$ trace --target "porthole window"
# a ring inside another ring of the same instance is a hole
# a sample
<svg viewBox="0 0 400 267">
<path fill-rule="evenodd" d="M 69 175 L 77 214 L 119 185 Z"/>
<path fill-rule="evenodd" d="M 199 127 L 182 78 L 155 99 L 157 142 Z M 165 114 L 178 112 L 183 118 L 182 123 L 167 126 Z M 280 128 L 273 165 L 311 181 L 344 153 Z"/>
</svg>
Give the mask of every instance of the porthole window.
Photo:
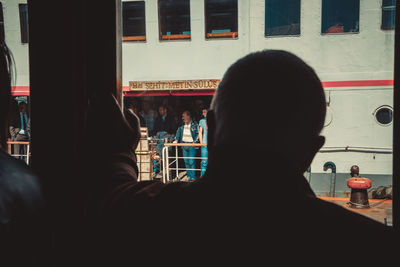
<svg viewBox="0 0 400 267">
<path fill-rule="evenodd" d="M 375 119 L 379 125 L 389 125 L 392 123 L 393 119 L 393 111 L 391 107 L 389 106 L 380 106 L 374 113 Z"/>
</svg>

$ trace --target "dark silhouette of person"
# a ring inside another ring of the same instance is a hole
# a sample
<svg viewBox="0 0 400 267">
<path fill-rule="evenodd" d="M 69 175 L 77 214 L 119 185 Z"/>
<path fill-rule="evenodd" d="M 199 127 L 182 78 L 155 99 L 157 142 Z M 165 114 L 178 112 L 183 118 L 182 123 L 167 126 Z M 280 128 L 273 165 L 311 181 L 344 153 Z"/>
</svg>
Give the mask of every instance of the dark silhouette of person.
<svg viewBox="0 0 400 267">
<path fill-rule="evenodd" d="M 350 172 L 351 177 L 359 177 L 359 167 L 357 165 L 353 165 L 352 167 L 351 165 Z"/>
<path fill-rule="evenodd" d="M 140 121 L 140 126 L 142 127 L 146 127 L 146 122 L 144 118 L 140 114 L 138 110 L 137 104 L 138 105 L 136 102 L 131 102 L 127 104 L 127 109 L 129 109 L 136 115 L 137 115 Z"/>
<path fill-rule="evenodd" d="M 36 176 L 26 164 L 12 157 L 5 152 L 7 147 L 6 142 L 10 116 L 12 64 L 11 55 L 5 43 L 1 40 L 0 45 L 0 141 L 1 145 L 0 154 L 0 265 L 5 266 L 40 266 L 43 262 L 41 251 L 44 244 L 43 225 L 44 199 L 38 177 Z"/>
<path fill-rule="evenodd" d="M 175 118 L 168 113 L 168 108 L 164 105 L 160 105 L 158 109 L 159 110 L 159 114 L 155 121 L 154 128 L 154 133 L 156 134 L 159 132 L 165 132 L 169 134 L 174 134 L 176 133 L 176 129 L 177 127 Z"/>
<path fill-rule="evenodd" d="M 222 79 L 207 115 L 209 161 L 205 175 L 191 183 L 171 183 L 166 185 L 155 181 L 137 182 L 137 171 L 134 152 L 137 140 L 133 138 L 137 132 L 137 118 L 131 113 L 123 116 L 115 100 L 110 97 L 99 98 L 97 104 L 92 107 L 94 117 L 88 116 L 94 128 L 90 129 L 98 132 L 96 120 L 104 118 L 97 110 L 106 106 L 113 110 L 109 117 L 110 132 L 118 143 L 106 150 L 107 156 L 94 160 L 92 169 L 96 170 L 96 182 L 92 186 L 88 207 L 89 233 L 93 258 L 115 264 L 144 262 L 145 265 L 161 264 L 212 265 L 260 265 L 283 266 L 295 264 L 301 266 L 364 264 L 369 265 L 376 261 L 369 256 L 369 245 L 374 244 L 374 255 L 381 255 L 390 260 L 396 237 L 391 228 L 373 220 L 316 197 L 303 175 L 326 139 L 320 134 L 324 124 L 326 105 L 324 91 L 320 81 L 314 70 L 298 57 L 288 52 L 277 50 L 265 50 L 247 55 L 230 66 Z"/>
</svg>

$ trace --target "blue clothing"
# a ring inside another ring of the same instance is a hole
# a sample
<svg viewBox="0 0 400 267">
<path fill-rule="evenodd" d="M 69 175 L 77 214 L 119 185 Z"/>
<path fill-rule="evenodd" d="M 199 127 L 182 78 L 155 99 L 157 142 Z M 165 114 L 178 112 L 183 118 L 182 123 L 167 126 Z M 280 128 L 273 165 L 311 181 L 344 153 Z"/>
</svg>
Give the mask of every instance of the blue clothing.
<svg viewBox="0 0 400 267">
<path fill-rule="evenodd" d="M 20 113 L 21 125 L 21 130 L 25 130 L 25 123 L 26 125 L 25 121 L 24 114 L 22 113 Z"/>
<path fill-rule="evenodd" d="M 20 113 L 20 125 L 21 125 L 20 129 L 19 134 L 27 135 L 28 133 L 27 128 L 28 118 L 26 113 Z"/>
<path fill-rule="evenodd" d="M 196 165 L 195 163 L 195 159 L 191 158 L 188 159 L 187 157 L 195 157 L 196 155 L 196 147 L 192 147 L 188 146 L 189 147 L 182 147 L 182 150 L 186 169 L 195 169 Z M 191 123 L 190 129 L 192 138 L 193 139 L 193 143 L 198 143 L 199 141 L 199 129 L 198 123 L 192 120 Z M 178 128 L 175 139 L 178 143 L 182 143 L 183 133 L 185 123 L 182 123 Z M 196 179 L 195 171 L 193 170 L 187 170 L 187 176 L 188 176 L 190 180 L 192 180 Z"/>
<path fill-rule="evenodd" d="M 195 165 L 195 160 L 196 159 L 192 158 L 196 156 L 196 148 L 194 147 L 182 147 L 182 149 L 185 165 L 187 173 L 187 177 L 188 176 L 190 180 L 192 180 L 196 179 L 195 171 L 194 170 L 196 166 Z"/>
<path fill-rule="evenodd" d="M 208 148 L 206 147 L 201 147 L 201 171 L 202 169 L 201 173 L 202 177 L 204 175 L 207 167 L 208 161 Z M 199 125 L 203 130 L 203 138 L 202 140 L 203 144 L 207 144 L 208 129 L 207 122 L 206 118 L 204 118 L 199 121 Z"/>
<path fill-rule="evenodd" d="M 191 134 L 193 139 L 193 143 L 198 143 L 199 141 L 199 134 L 198 123 L 192 120 L 190 130 L 191 130 Z M 178 143 L 182 143 L 184 124 L 183 122 L 178 128 L 175 139 Z"/>
<path fill-rule="evenodd" d="M 208 148 L 206 147 L 201 147 L 201 171 L 202 169 L 201 173 L 202 177 L 204 175 L 207 168 L 208 160 Z"/>
<path fill-rule="evenodd" d="M 207 124 L 206 118 L 204 118 L 199 121 L 199 125 L 203 130 L 203 143 L 206 144 L 207 144 L 208 129 Z"/>
</svg>

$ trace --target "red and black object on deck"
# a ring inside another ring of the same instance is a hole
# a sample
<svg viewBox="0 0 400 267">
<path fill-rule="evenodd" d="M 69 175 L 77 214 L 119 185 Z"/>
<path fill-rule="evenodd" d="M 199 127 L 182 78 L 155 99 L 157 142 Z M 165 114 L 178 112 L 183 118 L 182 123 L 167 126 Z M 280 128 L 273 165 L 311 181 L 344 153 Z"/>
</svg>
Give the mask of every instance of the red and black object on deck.
<svg viewBox="0 0 400 267">
<path fill-rule="evenodd" d="M 367 189 L 371 188 L 372 184 L 370 180 L 371 179 L 360 177 L 353 177 L 348 179 L 347 184 L 348 187 L 351 188 L 351 194 L 349 203 L 352 208 L 367 208 L 371 207 L 369 205 Z"/>
</svg>

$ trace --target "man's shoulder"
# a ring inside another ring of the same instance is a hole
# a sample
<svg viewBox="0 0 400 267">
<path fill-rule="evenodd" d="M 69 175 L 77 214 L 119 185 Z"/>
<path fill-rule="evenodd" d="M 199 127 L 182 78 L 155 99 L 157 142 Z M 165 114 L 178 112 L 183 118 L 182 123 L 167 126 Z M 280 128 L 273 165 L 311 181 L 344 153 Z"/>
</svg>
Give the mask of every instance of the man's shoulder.
<svg viewBox="0 0 400 267">
<path fill-rule="evenodd" d="M 36 177 L 35 176 L 28 166 L 22 161 L 15 158 L 9 155 L 2 151 L 0 151 L 0 175 L 3 177 L 7 176 L 8 177 L 12 177 L 10 176 L 20 177 L 26 175 L 32 176 Z"/>
<path fill-rule="evenodd" d="M 41 191 L 39 180 L 36 175 L 32 172 L 28 166 L 21 161 L 14 158 L 1 151 L 0 154 L 0 206 L 4 207 L 14 207 L 17 200 L 24 204 L 25 210 L 29 212 L 35 212 L 35 211 L 43 208 L 44 204 L 44 200 Z M 7 216 L 2 210 L 2 216 Z"/>
</svg>

